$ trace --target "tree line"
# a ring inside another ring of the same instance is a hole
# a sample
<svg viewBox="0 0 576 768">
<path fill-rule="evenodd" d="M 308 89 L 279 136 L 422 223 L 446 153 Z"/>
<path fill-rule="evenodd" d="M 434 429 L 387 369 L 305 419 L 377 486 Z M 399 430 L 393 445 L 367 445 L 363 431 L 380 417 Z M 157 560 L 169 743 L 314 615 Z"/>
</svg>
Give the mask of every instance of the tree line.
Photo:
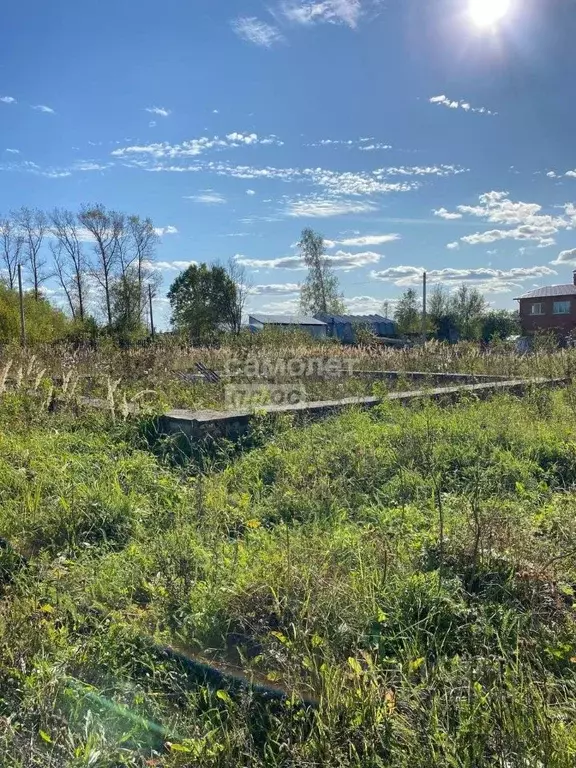
<svg viewBox="0 0 576 768">
<path fill-rule="evenodd" d="M 444 341 L 470 340 L 490 342 L 496 338 L 503 339 L 521 332 L 518 313 L 513 311 L 491 309 L 482 293 L 476 288 L 463 283 L 451 294 L 444 285 L 439 284 L 434 287 L 427 301 L 426 323 L 425 334 Z M 407 335 L 422 333 L 423 313 L 422 300 L 415 289 L 409 288 L 401 297 L 396 306 L 394 317 L 400 334 Z"/>
<path fill-rule="evenodd" d="M 0 261 L 4 270 L 5 282 L 10 291 L 17 289 L 18 265 L 22 266 L 35 301 L 40 301 L 47 281 L 54 279 L 62 290 L 71 318 L 82 324 L 91 318 L 93 308 L 101 314 L 108 329 L 131 333 L 144 326 L 148 286 L 157 288 L 158 274 L 152 267 L 159 239 L 151 219 L 110 209 L 101 204 L 83 204 L 77 212 L 59 207 L 49 211 L 24 206 L 0 217 Z M 53 257 L 50 263 L 47 257 L 49 251 Z"/>
</svg>

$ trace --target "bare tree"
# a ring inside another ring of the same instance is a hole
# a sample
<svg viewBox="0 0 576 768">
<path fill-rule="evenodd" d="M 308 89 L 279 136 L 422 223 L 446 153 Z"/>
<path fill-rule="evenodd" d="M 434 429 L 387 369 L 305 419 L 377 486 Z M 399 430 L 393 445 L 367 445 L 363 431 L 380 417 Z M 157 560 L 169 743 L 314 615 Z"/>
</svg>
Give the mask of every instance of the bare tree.
<svg viewBox="0 0 576 768">
<path fill-rule="evenodd" d="M 79 222 L 87 229 L 94 239 L 94 250 L 96 257 L 96 263 L 92 273 L 103 290 L 106 316 L 110 328 L 113 322 L 112 303 L 112 291 L 123 248 L 124 228 L 124 216 L 114 211 L 109 211 L 101 204 L 82 206 L 78 218 Z"/>
<path fill-rule="evenodd" d="M 127 221 L 127 226 L 130 237 L 131 248 L 134 256 L 133 263 L 135 267 L 138 288 L 139 304 L 137 309 L 138 319 L 141 320 L 146 306 L 146 283 L 156 284 L 158 280 L 158 273 L 154 271 L 153 262 L 159 237 L 150 218 L 142 219 L 138 216 L 130 216 Z"/>
<path fill-rule="evenodd" d="M 252 283 L 248 278 L 246 270 L 244 266 L 238 263 L 235 259 L 231 258 L 228 262 L 226 268 L 227 274 L 234 283 L 236 287 L 236 298 L 234 303 L 230 309 L 230 316 L 227 320 L 232 331 L 237 334 L 240 333 L 242 322 L 242 317 L 246 303 L 252 287 Z"/>
<path fill-rule="evenodd" d="M 73 318 L 78 317 L 82 322 L 85 317 L 85 309 L 88 292 L 89 261 L 82 244 L 82 231 L 77 215 L 73 212 L 68 210 L 55 208 L 50 214 L 51 230 L 55 240 L 50 245 L 54 260 L 56 275 L 66 295 Z"/>
<path fill-rule="evenodd" d="M 46 271 L 46 261 L 43 257 L 41 251 L 43 242 L 48 230 L 48 220 L 45 213 L 39 209 L 32 209 L 24 206 L 17 211 L 12 213 L 15 222 L 24 239 L 24 248 L 25 262 L 32 282 L 35 301 L 39 298 L 41 285 L 51 276 Z"/>
<path fill-rule="evenodd" d="M 24 239 L 21 233 L 10 216 L 0 217 L 0 257 L 6 272 L 8 284 L 11 290 L 15 289 L 17 280 L 17 271 L 21 256 L 24 243 Z"/>
</svg>

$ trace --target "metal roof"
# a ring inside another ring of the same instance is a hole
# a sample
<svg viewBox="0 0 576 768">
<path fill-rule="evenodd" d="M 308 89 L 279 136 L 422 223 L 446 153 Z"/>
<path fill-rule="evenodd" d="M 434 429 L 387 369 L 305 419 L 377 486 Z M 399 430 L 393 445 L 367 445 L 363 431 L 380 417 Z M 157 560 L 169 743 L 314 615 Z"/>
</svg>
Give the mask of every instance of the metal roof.
<svg viewBox="0 0 576 768">
<path fill-rule="evenodd" d="M 526 293 L 515 299 L 515 300 L 564 296 L 576 295 L 576 285 L 571 283 L 569 284 L 562 284 L 542 287 Z"/>
<path fill-rule="evenodd" d="M 255 320 L 263 324 L 288 325 L 323 326 L 327 324 L 312 317 L 307 316 L 287 315 L 250 314 L 249 320 Z"/>
<path fill-rule="evenodd" d="M 368 315 L 338 315 L 327 313 L 317 313 L 316 317 L 323 318 L 325 322 L 330 323 L 370 323 L 393 323 L 393 321 L 378 314 Z"/>
</svg>

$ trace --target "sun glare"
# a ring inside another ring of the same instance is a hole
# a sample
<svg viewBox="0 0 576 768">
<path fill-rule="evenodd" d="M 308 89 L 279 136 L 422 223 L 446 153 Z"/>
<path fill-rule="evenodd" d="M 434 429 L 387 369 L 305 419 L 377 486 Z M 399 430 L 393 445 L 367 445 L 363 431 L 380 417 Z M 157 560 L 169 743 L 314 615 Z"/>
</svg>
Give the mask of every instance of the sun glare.
<svg viewBox="0 0 576 768">
<path fill-rule="evenodd" d="M 505 17 L 510 7 L 510 0 L 469 0 L 469 9 L 470 17 L 477 26 L 483 28 L 492 26 L 496 24 Z"/>
</svg>

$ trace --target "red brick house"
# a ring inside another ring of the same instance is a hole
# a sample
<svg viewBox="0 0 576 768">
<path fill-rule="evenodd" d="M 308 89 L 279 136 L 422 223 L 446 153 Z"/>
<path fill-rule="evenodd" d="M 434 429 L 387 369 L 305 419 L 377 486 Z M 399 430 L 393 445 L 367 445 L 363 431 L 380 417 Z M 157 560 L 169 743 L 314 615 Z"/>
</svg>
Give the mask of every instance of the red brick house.
<svg viewBox="0 0 576 768">
<path fill-rule="evenodd" d="M 522 332 L 526 335 L 531 335 L 535 332 L 550 330 L 564 336 L 576 331 L 576 271 L 574 271 L 574 283 L 548 286 L 530 291 L 516 299 L 519 303 L 519 310 Z"/>
</svg>

